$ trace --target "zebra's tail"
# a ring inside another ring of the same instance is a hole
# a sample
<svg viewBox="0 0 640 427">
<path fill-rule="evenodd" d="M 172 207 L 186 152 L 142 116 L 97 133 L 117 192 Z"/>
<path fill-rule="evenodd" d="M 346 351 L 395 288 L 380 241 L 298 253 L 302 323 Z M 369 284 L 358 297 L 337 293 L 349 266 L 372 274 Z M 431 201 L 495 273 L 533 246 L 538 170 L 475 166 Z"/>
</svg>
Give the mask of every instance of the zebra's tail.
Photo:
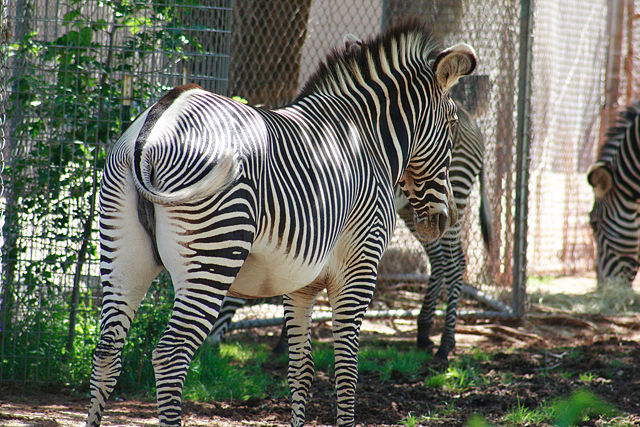
<svg viewBox="0 0 640 427">
<path fill-rule="evenodd" d="M 217 138 L 216 130 L 202 124 L 207 122 L 205 114 L 193 107 L 192 99 L 204 90 L 194 85 L 174 88 L 151 108 L 135 142 L 132 166 L 135 185 L 142 197 L 154 203 L 165 205 L 172 205 L 201 200 L 223 190 L 237 178 L 240 167 L 232 148 L 224 144 L 224 138 Z M 191 125 L 185 130 L 185 122 Z"/>
<path fill-rule="evenodd" d="M 487 248 L 491 248 L 491 237 L 493 233 L 493 223 L 491 212 L 489 208 L 489 202 L 487 192 L 487 185 L 485 181 L 485 177 L 484 168 L 481 169 L 479 174 L 480 194 L 480 202 L 479 215 L 481 231 L 483 238 L 483 240 Z"/>
</svg>

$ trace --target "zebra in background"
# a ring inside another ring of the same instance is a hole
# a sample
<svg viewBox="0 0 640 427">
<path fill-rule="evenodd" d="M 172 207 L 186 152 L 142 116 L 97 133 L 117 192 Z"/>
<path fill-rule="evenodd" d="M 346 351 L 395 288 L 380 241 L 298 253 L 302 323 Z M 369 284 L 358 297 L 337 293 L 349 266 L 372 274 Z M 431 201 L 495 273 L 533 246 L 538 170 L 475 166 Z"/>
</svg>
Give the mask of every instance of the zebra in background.
<svg viewBox="0 0 640 427">
<path fill-rule="evenodd" d="M 193 355 L 213 328 L 224 296 L 263 297 L 283 294 L 289 350 L 288 382 L 291 394 L 292 426 L 304 425 L 306 400 L 314 372 L 310 336 L 310 315 L 318 292 L 326 288 L 332 309 L 338 425 L 353 425 L 360 326 L 375 289 L 378 262 L 393 232 L 395 219 L 394 188 L 399 183 L 413 208 L 416 231 L 426 240 L 438 239 L 458 218 L 448 173 L 451 156 L 450 124 L 456 120 L 455 106 L 447 92 L 461 76 L 472 73 L 477 61 L 473 49 L 464 43 L 439 51 L 427 29 L 417 21 L 406 22 L 364 43 L 357 52 L 333 51 L 291 104 L 275 111 L 254 108 L 190 85 L 175 88 L 140 115 L 122 136 L 107 159 L 100 194 L 101 279 L 104 287 L 99 340 L 94 355 L 88 426 L 99 425 L 106 402 L 115 385 L 121 369 L 121 351 L 134 315 L 153 278 L 165 267 L 170 274 L 175 291 L 173 313 L 153 355 L 160 425 L 181 425 L 182 387 Z"/>
<path fill-rule="evenodd" d="M 617 124 L 608 130 L 607 139 L 601 148 L 597 160 L 590 168 L 587 174 L 587 179 L 594 192 L 594 201 L 590 216 L 590 222 L 596 246 L 596 263 L 598 286 L 603 286 L 606 282 L 613 281 L 631 286 L 640 265 L 640 100 L 628 106 L 626 110 L 619 114 Z"/>
<path fill-rule="evenodd" d="M 480 185 L 480 222 L 483 241 L 489 248 L 491 232 L 491 215 L 489 210 L 483 171 L 484 141 L 482 132 L 470 114 L 458 102 L 457 107 L 459 121 L 452 129 L 453 150 L 450 171 L 451 184 L 459 216 L 458 222 L 448 229 L 441 238 L 433 241 L 424 241 L 416 231 L 412 219 L 413 209 L 403 196 L 396 198 L 398 213 L 408 228 L 421 242 L 428 256 L 430 267 L 429 283 L 417 321 L 417 347 L 432 351 L 434 344 L 430 338 L 430 334 L 433 327 L 436 307 L 442 293 L 442 289 L 446 284 L 447 300 L 444 325 L 439 348 L 434 357 L 437 363 L 446 363 L 449 355 L 455 345 L 455 328 L 458 304 L 466 268 L 466 258 L 462 246 L 460 236 L 462 221 L 475 180 L 479 177 Z"/>
<path fill-rule="evenodd" d="M 439 348 L 435 356 L 437 362 L 446 362 L 449 354 L 455 345 L 455 328 L 458 304 L 463 278 L 466 268 L 466 259 L 460 240 L 461 219 L 465 211 L 476 178 L 480 178 L 480 221 L 482 234 L 485 245 L 489 246 L 491 233 L 491 221 L 483 175 L 484 138 L 480 129 L 469 112 L 456 100 L 458 120 L 452 128 L 452 159 L 450 169 L 450 178 L 455 201 L 458 209 L 459 221 L 445 232 L 441 239 L 430 242 L 421 241 L 428 256 L 431 268 L 429 283 L 417 321 L 417 347 L 432 351 L 434 345 L 429 337 L 433 326 L 436 306 L 442 292 L 443 285 L 447 283 L 447 305 L 444 326 Z M 244 299 L 227 296 L 224 301 L 219 316 L 206 342 L 216 346 L 229 328 L 235 313 L 247 303 Z M 413 223 L 413 209 L 401 190 L 397 187 L 395 201 L 398 214 L 415 237 L 420 239 Z M 280 337 L 273 349 L 273 353 L 281 353 L 286 349 L 285 342 L 286 329 L 284 327 Z M 349 42 L 353 42 L 353 36 L 349 35 L 345 38 L 347 50 L 350 48 Z"/>
</svg>

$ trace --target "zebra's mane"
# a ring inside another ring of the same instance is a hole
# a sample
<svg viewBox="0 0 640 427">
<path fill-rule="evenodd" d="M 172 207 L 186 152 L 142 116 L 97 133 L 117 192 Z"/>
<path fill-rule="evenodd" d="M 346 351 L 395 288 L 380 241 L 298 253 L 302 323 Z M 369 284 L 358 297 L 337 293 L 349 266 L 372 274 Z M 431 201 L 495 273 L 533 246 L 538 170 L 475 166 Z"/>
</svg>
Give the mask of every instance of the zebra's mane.
<svg viewBox="0 0 640 427">
<path fill-rule="evenodd" d="M 640 115 L 640 100 L 636 100 L 636 101 L 628 105 L 624 110 L 619 113 L 615 124 L 608 129 L 606 133 L 606 141 L 601 147 L 598 156 L 598 160 L 610 162 L 612 160 L 625 137 L 626 137 L 626 133 L 630 126 L 637 120 Z"/>
<path fill-rule="evenodd" d="M 420 21 L 416 19 L 410 19 L 393 26 L 383 33 L 368 40 L 364 40 L 358 49 L 334 48 L 306 82 L 299 93 L 298 98 L 320 92 L 328 92 L 333 93 L 342 92 L 344 88 L 360 81 L 367 81 L 372 74 L 378 74 L 381 69 L 383 61 L 392 64 L 391 60 L 393 55 L 399 56 L 399 63 L 411 58 L 426 61 L 433 60 L 439 52 L 438 44 L 434 39 L 429 29 Z"/>
</svg>

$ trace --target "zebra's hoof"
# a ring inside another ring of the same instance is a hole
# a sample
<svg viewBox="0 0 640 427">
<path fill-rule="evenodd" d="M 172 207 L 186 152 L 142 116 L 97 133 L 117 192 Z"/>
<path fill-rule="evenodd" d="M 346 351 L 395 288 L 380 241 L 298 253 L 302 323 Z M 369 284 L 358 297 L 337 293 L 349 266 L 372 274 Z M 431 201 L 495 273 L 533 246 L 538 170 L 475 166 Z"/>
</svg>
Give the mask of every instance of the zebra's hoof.
<svg viewBox="0 0 640 427">
<path fill-rule="evenodd" d="M 418 336 L 417 341 L 416 343 L 418 348 L 427 352 L 431 354 L 433 353 L 434 345 L 433 341 L 432 341 L 428 338 L 426 338 Z"/>
<path fill-rule="evenodd" d="M 433 363 L 440 366 L 448 367 L 448 356 L 449 352 L 445 350 L 439 349 L 436 353 L 433 359 Z"/>
</svg>

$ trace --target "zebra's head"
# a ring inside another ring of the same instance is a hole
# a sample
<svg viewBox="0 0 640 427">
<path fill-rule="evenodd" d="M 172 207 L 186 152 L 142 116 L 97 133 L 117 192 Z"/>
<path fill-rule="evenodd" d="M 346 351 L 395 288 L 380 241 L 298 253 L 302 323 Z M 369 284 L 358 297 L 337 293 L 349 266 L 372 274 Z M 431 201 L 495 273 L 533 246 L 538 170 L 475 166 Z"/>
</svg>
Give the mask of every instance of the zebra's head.
<svg viewBox="0 0 640 427">
<path fill-rule="evenodd" d="M 439 53 L 432 65 L 434 82 L 430 100 L 432 104 L 423 121 L 419 122 L 412 154 L 406 169 L 400 178 L 400 184 L 414 210 L 414 222 L 420 238 L 426 241 L 440 239 L 448 227 L 457 223 L 458 215 L 449 176 L 449 167 L 451 159 L 451 128 L 457 120 L 456 107 L 449 95 L 449 89 L 464 75 L 468 75 L 475 69 L 477 61 L 474 50 L 466 44 L 458 44 Z"/>
<path fill-rule="evenodd" d="M 441 238 L 447 228 L 457 222 L 458 216 L 449 176 L 449 167 L 451 159 L 451 127 L 457 119 L 455 104 L 449 95 L 449 89 L 463 76 L 473 72 L 478 60 L 473 49 L 464 42 L 439 52 L 428 31 L 417 22 L 408 21 L 405 25 L 392 28 L 382 43 L 363 42 L 356 36 L 349 34 L 343 38 L 347 57 L 360 58 L 359 63 L 374 64 L 364 68 L 366 73 L 360 72 L 355 74 L 371 76 L 370 93 L 385 93 L 391 98 L 375 108 L 382 111 L 381 128 L 387 137 L 387 151 L 392 176 L 400 186 L 414 210 L 414 221 L 419 237 L 427 242 Z M 398 111 L 394 111 L 388 104 L 398 104 Z"/>
<path fill-rule="evenodd" d="M 617 184 L 609 162 L 599 161 L 592 165 L 587 175 L 588 182 L 592 186 L 594 193 L 594 203 L 590 215 L 590 222 L 596 247 L 596 267 L 599 287 L 608 282 L 615 282 L 630 286 L 639 269 L 640 243 L 640 221 L 638 213 L 638 203 L 630 200 Z"/>
</svg>

